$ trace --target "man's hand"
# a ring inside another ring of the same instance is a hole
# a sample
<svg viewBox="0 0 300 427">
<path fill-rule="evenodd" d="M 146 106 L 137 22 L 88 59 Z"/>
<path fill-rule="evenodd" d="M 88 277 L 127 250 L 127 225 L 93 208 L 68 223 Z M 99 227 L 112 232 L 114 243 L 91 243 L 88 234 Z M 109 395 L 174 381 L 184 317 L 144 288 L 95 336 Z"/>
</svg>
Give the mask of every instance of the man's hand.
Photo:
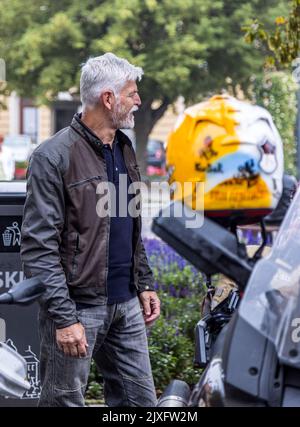
<svg viewBox="0 0 300 427">
<path fill-rule="evenodd" d="M 143 312 L 145 323 L 148 327 L 152 323 L 159 317 L 160 313 L 160 301 L 155 291 L 144 291 L 139 294 L 139 298 L 143 308 Z"/>
<path fill-rule="evenodd" d="M 83 325 L 81 323 L 77 323 L 72 325 L 65 328 L 59 329 L 56 330 L 56 339 L 59 349 L 63 351 L 66 355 L 76 357 L 84 357 L 88 354 L 86 349 L 88 346 Z"/>
</svg>

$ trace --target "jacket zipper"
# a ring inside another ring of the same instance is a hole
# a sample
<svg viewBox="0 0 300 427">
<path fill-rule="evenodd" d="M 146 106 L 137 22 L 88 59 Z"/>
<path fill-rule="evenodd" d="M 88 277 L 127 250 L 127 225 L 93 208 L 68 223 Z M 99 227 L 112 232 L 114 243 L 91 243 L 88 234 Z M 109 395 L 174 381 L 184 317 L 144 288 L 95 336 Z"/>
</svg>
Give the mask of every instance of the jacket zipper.
<svg viewBox="0 0 300 427">
<path fill-rule="evenodd" d="M 137 282 L 135 282 L 135 266 L 136 268 L 135 261 L 135 256 L 139 240 L 138 238 L 135 243 L 135 246 L 133 251 L 132 260 L 132 267 L 134 284 L 137 290 L 138 288 L 138 279 L 137 277 Z M 134 181 L 130 175 L 129 171 L 131 167 L 137 174 L 137 177 L 140 182 L 141 177 L 139 171 L 141 170 L 140 169 L 138 165 L 134 164 L 133 165 L 129 164 L 127 165 L 126 166 L 128 175 L 129 175 L 131 181 L 134 182 Z M 136 221 L 136 227 L 141 230 L 141 224 L 138 222 L 142 220 L 137 218 Z M 136 232 L 138 231 L 136 230 L 135 230 Z"/>
<path fill-rule="evenodd" d="M 109 244 L 110 226 L 110 217 L 109 215 L 107 220 L 108 222 L 108 228 L 106 246 L 106 270 L 105 285 L 106 295 L 108 298 L 108 290 L 107 283 L 108 279 L 109 263 Z M 106 165 L 105 158 L 104 160 L 104 169 L 106 176 L 106 182 L 108 182 L 107 168 Z"/>
<path fill-rule="evenodd" d="M 72 280 L 74 280 L 75 276 L 76 257 L 77 257 L 79 250 L 79 234 L 77 234 L 76 239 L 76 244 L 73 256 L 72 265 Z"/>
</svg>

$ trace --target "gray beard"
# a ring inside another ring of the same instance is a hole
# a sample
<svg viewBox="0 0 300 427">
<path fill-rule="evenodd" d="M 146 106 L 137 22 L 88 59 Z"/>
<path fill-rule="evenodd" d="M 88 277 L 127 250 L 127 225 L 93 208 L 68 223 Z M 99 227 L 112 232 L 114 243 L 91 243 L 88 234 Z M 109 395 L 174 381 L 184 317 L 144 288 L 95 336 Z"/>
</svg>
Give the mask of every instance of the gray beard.
<svg viewBox="0 0 300 427">
<path fill-rule="evenodd" d="M 132 116 L 133 117 L 128 117 L 122 120 L 122 118 L 118 123 L 118 128 L 121 129 L 133 129 L 135 125 L 134 117 Z"/>
<path fill-rule="evenodd" d="M 124 114 L 121 110 L 120 105 L 117 104 L 115 110 L 112 114 L 112 118 L 113 124 L 116 129 L 133 129 L 135 124 L 134 117 L 131 113 L 128 113 L 124 118 Z"/>
</svg>

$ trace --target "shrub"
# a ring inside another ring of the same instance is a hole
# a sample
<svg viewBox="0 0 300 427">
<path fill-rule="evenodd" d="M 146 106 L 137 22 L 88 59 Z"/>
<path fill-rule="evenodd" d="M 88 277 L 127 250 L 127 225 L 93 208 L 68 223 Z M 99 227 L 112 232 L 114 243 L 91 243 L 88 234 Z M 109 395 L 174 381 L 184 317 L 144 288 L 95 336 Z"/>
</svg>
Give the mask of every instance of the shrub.
<svg viewBox="0 0 300 427">
<path fill-rule="evenodd" d="M 94 361 L 92 359 L 91 367 L 88 384 L 85 397 L 86 401 L 90 403 L 94 401 L 101 402 L 102 404 L 103 400 L 103 382 L 102 377 L 98 370 Z"/>
<path fill-rule="evenodd" d="M 161 316 L 148 331 L 149 350 L 153 374 L 158 394 L 160 394 L 170 381 L 175 378 L 183 380 L 192 386 L 199 377 L 200 371 L 193 368 L 194 350 L 194 328 L 200 317 L 200 304 L 204 295 L 203 277 L 197 270 L 181 257 L 166 244 L 156 239 L 144 239 L 145 246 L 149 262 L 155 278 L 155 287 L 161 301 Z"/>
<path fill-rule="evenodd" d="M 28 161 L 15 161 L 15 168 L 18 169 L 26 169 L 28 166 Z"/>
<path fill-rule="evenodd" d="M 285 167 L 286 172 L 296 175 L 296 157 L 295 128 L 297 109 L 297 101 L 296 97 L 297 85 L 290 74 L 282 71 L 275 71 L 267 73 L 260 78 L 256 78 L 249 93 L 252 101 L 265 108 L 269 111 L 280 134 L 283 142 L 284 151 Z"/>
</svg>

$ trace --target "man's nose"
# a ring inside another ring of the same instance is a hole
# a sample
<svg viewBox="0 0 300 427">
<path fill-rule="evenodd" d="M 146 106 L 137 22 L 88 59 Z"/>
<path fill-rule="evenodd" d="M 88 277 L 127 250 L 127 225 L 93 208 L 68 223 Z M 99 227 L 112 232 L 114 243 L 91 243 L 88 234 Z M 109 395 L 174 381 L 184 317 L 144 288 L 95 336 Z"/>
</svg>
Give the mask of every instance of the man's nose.
<svg viewBox="0 0 300 427">
<path fill-rule="evenodd" d="M 136 94 L 135 99 L 135 105 L 140 106 L 142 102 L 141 101 L 140 95 L 138 94 Z"/>
</svg>

